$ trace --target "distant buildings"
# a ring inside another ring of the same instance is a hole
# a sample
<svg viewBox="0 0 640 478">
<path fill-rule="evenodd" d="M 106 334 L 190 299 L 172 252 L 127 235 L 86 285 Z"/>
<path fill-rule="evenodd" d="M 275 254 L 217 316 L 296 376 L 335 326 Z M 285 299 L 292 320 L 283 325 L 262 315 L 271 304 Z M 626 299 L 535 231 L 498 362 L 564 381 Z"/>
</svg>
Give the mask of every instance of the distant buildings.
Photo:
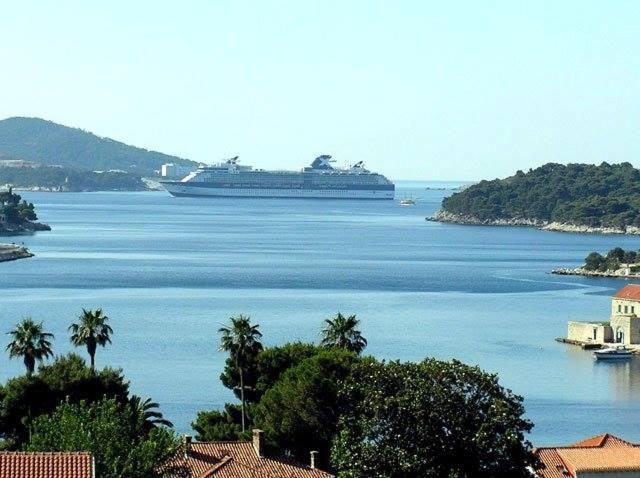
<svg viewBox="0 0 640 478">
<path fill-rule="evenodd" d="M 78 452 L 52 452 L 48 453 L 42 452 L 0 452 L 0 477 L 5 478 L 95 478 L 95 467 L 93 458 L 90 453 Z"/>
<path fill-rule="evenodd" d="M 609 322 L 591 322 L 569 321 L 568 326 L 568 339 L 576 342 L 597 344 L 616 343 L 627 345 L 640 345 L 640 284 L 629 284 L 616 293 L 612 299 L 611 317 Z"/>
<path fill-rule="evenodd" d="M 161 177 L 166 178 L 183 178 L 195 169 L 190 167 L 186 166 L 177 165 L 173 163 L 162 164 L 160 172 Z"/>
<path fill-rule="evenodd" d="M 205 477 L 210 478 L 239 478 L 243 477 L 260 478 L 334 478 L 330 474 L 320 470 L 315 466 L 316 452 L 310 452 L 310 465 L 303 465 L 284 458 L 265 457 L 262 430 L 253 430 L 253 441 L 213 442 L 192 442 L 190 437 L 185 437 L 185 446 L 184 455 L 176 459 L 171 465 L 186 468 L 188 477 L 193 478 Z"/>
<path fill-rule="evenodd" d="M 536 448 L 534 452 L 543 467 L 534 474 L 540 478 L 640 478 L 640 447 L 636 444 L 631 443 L 609 434 L 605 434 L 590 438 L 572 445 L 567 446 Z"/>
</svg>

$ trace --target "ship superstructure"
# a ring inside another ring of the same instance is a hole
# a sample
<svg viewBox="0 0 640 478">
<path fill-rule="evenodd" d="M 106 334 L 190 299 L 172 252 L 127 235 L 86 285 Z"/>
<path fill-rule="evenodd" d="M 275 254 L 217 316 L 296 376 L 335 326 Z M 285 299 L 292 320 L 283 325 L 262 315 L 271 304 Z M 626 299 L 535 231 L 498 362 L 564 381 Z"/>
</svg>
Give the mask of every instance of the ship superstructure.
<svg viewBox="0 0 640 478">
<path fill-rule="evenodd" d="M 202 166 L 179 181 L 160 181 L 166 190 L 174 196 L 238 197 L 293 198 L 367 199 L 377 199 L 390 200 L 394 199 L 395 185 L 384 176 L 366 169 L 363 162 L 359 162 L 348 168 L 337 168 L 332 165 L 334 161 L 330 155 L 320 155 L 308 166 L 299 171 L 285 171 L 254 169 L 250 166 L 239 164 L 237 156 L 212 166 Z"/>
</svg>

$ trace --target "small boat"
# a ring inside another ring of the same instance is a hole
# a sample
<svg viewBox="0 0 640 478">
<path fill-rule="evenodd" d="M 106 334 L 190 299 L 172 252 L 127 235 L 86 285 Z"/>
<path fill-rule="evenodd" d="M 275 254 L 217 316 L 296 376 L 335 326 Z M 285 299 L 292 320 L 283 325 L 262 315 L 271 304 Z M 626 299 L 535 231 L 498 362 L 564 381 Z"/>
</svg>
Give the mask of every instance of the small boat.
<svg viewBox="0 0 640 478">
<path fill-rule="evenodd" d="M 615 347 L 610 347 L 594 351 L 593 353 L 595 358 L 598 360 L 613 360 L 628 359 L 634 356 L 632 351 L 624 346 L 617 346 Z"/>
<path fill-rule="evenodd" d="M 398 203 L 402 206 L 412 206 L 416 204 L 416 201 L 413 199 L 403 199 Z"/>
</svg>

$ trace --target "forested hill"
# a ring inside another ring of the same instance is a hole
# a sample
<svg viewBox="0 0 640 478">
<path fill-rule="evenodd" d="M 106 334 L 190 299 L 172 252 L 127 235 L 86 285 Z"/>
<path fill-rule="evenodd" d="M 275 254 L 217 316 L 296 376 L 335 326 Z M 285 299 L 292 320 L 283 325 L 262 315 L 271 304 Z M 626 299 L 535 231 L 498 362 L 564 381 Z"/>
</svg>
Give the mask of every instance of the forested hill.
<svg viewBox="0 0 640 478">
<path fill-rule="evenodd" d="M 195 162 L 172 156 L 131 146 L 108 138 L 102 138 L 84 130 L 68 127 L 37 118 L 14 117 L 0 121 L 0 156 L 11 157 L 47 165 L 55 165 L 87 170 L 121 170 L 142 175 L 151 175 L 165 163 L 173 163 L 196 166 Z"/>
<path fill-rule="evenodd" d="M 640 227 L 640 172 L 629 163 L 613 164 L 603 163 L 597 166 L 588 164 L 573 164 L 565 165 L 550 163 L 525 173 L 519 170 L 513 177 L 481 182 L 445 199 L 438 217 L 454 222 L 492 224 L 511 220 L 523 224 L 528 221 L 540 225 L 554 223 L 601 228 L 614 228 L 626 232 L 627 227 Z"/>
</svg>

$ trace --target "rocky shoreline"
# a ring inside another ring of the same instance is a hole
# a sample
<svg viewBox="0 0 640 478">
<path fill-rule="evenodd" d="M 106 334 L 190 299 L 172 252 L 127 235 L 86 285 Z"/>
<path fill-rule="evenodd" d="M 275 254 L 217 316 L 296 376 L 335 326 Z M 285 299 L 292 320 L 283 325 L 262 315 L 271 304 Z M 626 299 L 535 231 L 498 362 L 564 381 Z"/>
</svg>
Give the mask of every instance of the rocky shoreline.
<svg viewBox="0 0 640 478">
<path fill-rule="evenodd" d="M 26 247 L 20 246 L 13 244 L 0 244 L 0 262 L 3 262 L 16 260 L 33 257 L 34 254 L 30 252 Z"/>
<path fill-rule="evenodd" d="M 593 271 L 587 270 L 583 268 L 559 268 L 551 271 L 551 274 L 560 275 L 572 275 L 589 277 L 608 278 L 635 279 L 640 279 L 640 274 L 626 274 L 620 271 L 607 271 L 603 272 L 599 271 Z"/>
<path fill-rule="evenodd" d="M 544 221 L 536 219 L 521 218 L 517 218 L 490 220 L 481 219 L 471 216 L 453 214 L 440 209 L 434 216 L 425 218 L 429 221 L 465 225 L 492 226 L 515 227 L 534 227 L 541 230 L 561 232 L 565 232 L 589 234 L 619 234 L 640 235 L 640 227 L 632 226 L 628 226 L 624 228 L 604 227 L 594 227 L 590 226 Z"/>
<path fill-rule="evenodd" d="M 43 231 L 50 231 L 51 227 L 46 224 L 35 222 L 27 222 L 20 224 L 10 224 L 6 223 L 0 224 L 0 236 L 12 236 L 17 235 L 32 234 L 36 232 Z"/>
</svg>

